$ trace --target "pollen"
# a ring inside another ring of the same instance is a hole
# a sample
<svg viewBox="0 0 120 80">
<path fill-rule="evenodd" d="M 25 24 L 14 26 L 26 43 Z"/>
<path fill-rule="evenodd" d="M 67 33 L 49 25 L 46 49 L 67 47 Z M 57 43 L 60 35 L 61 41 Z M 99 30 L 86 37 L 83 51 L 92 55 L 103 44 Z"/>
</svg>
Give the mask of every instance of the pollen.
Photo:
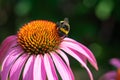
<svg viewBox="0 0 120 80">
<path fill-rule="evenodd" d="M 48 52 L 53 51 L 57 49 L 61 41 L 61 39 L 59 35 L 57 30 L 56 23 L 50 21 L 44 20 L 35 20 L 37 21 L 32 21 L 27 24 L 26 24 L 20 28 L 20 30 L 18 32 L 18 43 L 24 50 L 26 52 L 30 54 L 41 54 L 50 53 Z"/>
</svg>

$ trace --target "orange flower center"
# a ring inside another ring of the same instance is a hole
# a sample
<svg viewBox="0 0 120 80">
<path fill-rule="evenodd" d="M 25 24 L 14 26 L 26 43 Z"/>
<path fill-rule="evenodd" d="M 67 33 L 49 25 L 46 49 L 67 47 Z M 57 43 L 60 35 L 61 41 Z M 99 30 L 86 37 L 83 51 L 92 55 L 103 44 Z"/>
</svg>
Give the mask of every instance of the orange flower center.
<svg viewBox="0 0 120 80">
<path fill-rule="evenodd" d="M 33 21 L 23 26 L 18 32 L 18 44 L 27 52 L 31 54 L 42 54 L 47 53 L 51 51 L 53 51 L 58 48 L 59 45 L 61 41 L 61 39 L 58 33 L 58 31 L 55 23 L 49 21 L 43 20 L 35 20 L 37 21 Z"/>
<path fill-rule="evenodd" d="M 120 80 L 120 69 L 118 69 L 117 72 L 116 80 Z"/>
</svg>

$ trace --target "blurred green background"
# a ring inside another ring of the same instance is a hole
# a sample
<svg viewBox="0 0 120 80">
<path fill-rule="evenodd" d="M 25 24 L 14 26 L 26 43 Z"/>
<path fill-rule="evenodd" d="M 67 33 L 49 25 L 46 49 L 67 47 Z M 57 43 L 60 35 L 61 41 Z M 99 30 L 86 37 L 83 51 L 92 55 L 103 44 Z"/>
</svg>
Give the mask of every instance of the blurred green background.
<svg viewBox="0 0 120 80">
<path fill-rule="evenodd" d="M 120 58 L 120 27 L 120 0 L 0 0 L 0 44 L 7 36 L 11 35 L 16 34 L 18 29 L 24 24 L 32 20 L 41 19 L 45 19 L 50 20 L 56 22 L 62 20 L 66 17 L 68 17 L 71 26 L 71 30 L 69 34 L 69 37 L 74 39 L 82 43 L 92 50 L 98 62 L 99 70 L 98 72 L 96 71 L 89 65 L 94 75 L 95 79 L 96 80 L 105 72 L 112 69 L 112 68 L 109 64 L 109 60 L 112 58 L 116 57 Z M 80 80 L 78 79 L 81 78 L 81 80 L 88 80 L 87 72 L 84 71 L 86 70 L 82 68 L 77 61 L 70 57 L 71 65 L 76 77 L 76 80 Z"/>
</svg>

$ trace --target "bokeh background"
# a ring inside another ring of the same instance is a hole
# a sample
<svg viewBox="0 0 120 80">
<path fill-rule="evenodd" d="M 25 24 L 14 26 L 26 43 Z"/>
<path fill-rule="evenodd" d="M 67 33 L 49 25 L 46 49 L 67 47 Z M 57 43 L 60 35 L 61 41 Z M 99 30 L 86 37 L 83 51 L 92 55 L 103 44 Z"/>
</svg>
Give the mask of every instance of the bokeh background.
<svg viewBox="0 0 120 80">
<path fill-rule="evenodd" d="M 74 39 L 82 43 L 92 50 L 98 62 L 99 70 L 100 71 L 95 71 L 91 65 L 89 65 L 91 69 L 96 80 L 105 72 L 109 71 L 109 70 L 113 69 L 109 63 L 110 59 L 115 57 L 120 58 L 120 27 L 120 0 L 0 0 L 0 44 L 7 36 L 11 35 L 16 34 L 20 27 L 24 24 L 32 20 L 40 19 L 44 19 L 49 20 L 56 22 L 62 20 L 66 17 L 70 18 L 69 19 L 70 24 L 71 28 L 69 35 L 69 37 Z M 88 77 L 87 72 L 81 66 L 77 61 L 70 57 L 71 66 L 73 70 L 76 77 L 76 80 L 89 80 Z"/>
</svg>

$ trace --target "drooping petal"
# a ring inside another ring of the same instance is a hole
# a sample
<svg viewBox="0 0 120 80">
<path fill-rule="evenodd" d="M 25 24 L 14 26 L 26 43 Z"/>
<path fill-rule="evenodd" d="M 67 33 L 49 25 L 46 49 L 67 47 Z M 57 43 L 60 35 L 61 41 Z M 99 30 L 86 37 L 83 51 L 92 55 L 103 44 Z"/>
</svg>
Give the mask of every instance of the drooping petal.
<svg viewBox="0 0 120 80">
<path fill-rule="evenodd" d="M 28 58 L 29 55 L 24 54 L 20 56 L 15 62 L 12 67 L 10 71 L 10 80 L 19 80 L 20 75 L 22 71 L 23 67 L 25 63 Z"/>
<path fill-rule="evenodd" d="M 55 69 L 53 62 L 49 54 L 45 54 L 44 57 L 45 70 L 46 70 L 48 80 L 58 80 L 58 79 Z"/>
<path fill-rule="evenodd" d="M 34 64 L 35 56 L 33 56 L 31 55 L 27 61 L 25 65 L 25 67 L 23 73 L 23 80 L 33 80 L 33 68 Z"/>
<path fill-rule="evenodd" d="M 71 69 L 70 66 L 69 60 L 67 56 L 64 52 L 60 50 L 56 50 L 57 53 L 63 58 L 67 65 L 69 69 L 71 74 L 73 74 Z M 74 75 L 73 76 L 74 78 Z"/>
<path fill-rule="evenodd" d="M 91 80 L 93 80 L 93 76 L 91 72 L 84 61 L 78 56 L 80 55 L 73 52 L 73 51 L 66 47 L 62 46 L 61 47 L 62 51 L 63 50 L 74 58 L 80 63 L 82 64 L 82 65 L 87 71 L 89 75 Z"/>
<path fill-rule="evenodd" d="M 16 45 L 16 36 L 14 35 L 12 36 L 10 36 L 6 38 L 3 42 L 0 47 L 0 54 L 1 58 L 0 59 L 0 64 L 2 62 L 8 51 L 12 46 Z"/>
<path fill-rule="evenodd" d="M 76 54 L 77 54 L 82 61 L 85 61 L 83 62 L 87 64 L 87 59 L 88 61 L 87 57 L 81 54 L 77 51 L 73 49 L 69 49 L 71 50 Z"/>
<path fill-rule="evenodd" d="M 56 51 L 64 60 L 69 67 L 70 65 L 69 60 L 67 56 L 64 52 L 60 50 L 56 50 Z"/>
<path fill-rule="evenodd" d="M 35 60 L 34 67 L 34 71 L 33 76 L 34 74 L 34 79 L 32 80 L 46 80 L 46 74 L 43 60 L 43 56 L 41 55 L 37 55 L 36 59 Z"/>
<path fill-rule="evenodd" d="M 20 54 L 24 51 L 16 50 L 10 50 L 12 51 L 8 54 L 10 55 L 7 55 L 3 62 L 1 70 L 1 77 L 2 75 L 1 80 L 7 80 L 9 72 L 16 59 L 17 59 L 19 55 L 22 55 Z"/>
<path fill-rule="evenodd" d="M 65 46 L 71 49 L 78 51 L 78 52 L 86 57 L 93 67 L 95 67 L 96 70 L 98 70 L 98 67 L 96 62 L 90 55 L 89 57 L 89 53 L 88 53 L 81 47 L 77 44 L 75 44 L 71 42 L 66 42 L 64 41 L 60 44 L 63 45 L 67 45 Z"/>
<path fill-rule="evenodd" d="M 59 56 L 55 53 L 51 53 L 51 55 L 55 64 L 58 71 L 59 72 L 62 79 L 63 80 L 74 80 L 74 78 L 73 74 L 70 69 Z"/>
<path fill-rule="evenodd" d="M 98 63 L 97 62 L 93 54 L 87 47 L 80 43 L 70 38 L 64 38 L 65 41 L 71 42 L 76 44 L 83 48 L 94 61 L 94 62 Z"/>
<path fill-rule="evenodd" d="M 117 68 L 120 68 L 120 59 L 116 58 L 114 58 L 110 60 L 110 64 L 111 64 Z"/>
</svg>

